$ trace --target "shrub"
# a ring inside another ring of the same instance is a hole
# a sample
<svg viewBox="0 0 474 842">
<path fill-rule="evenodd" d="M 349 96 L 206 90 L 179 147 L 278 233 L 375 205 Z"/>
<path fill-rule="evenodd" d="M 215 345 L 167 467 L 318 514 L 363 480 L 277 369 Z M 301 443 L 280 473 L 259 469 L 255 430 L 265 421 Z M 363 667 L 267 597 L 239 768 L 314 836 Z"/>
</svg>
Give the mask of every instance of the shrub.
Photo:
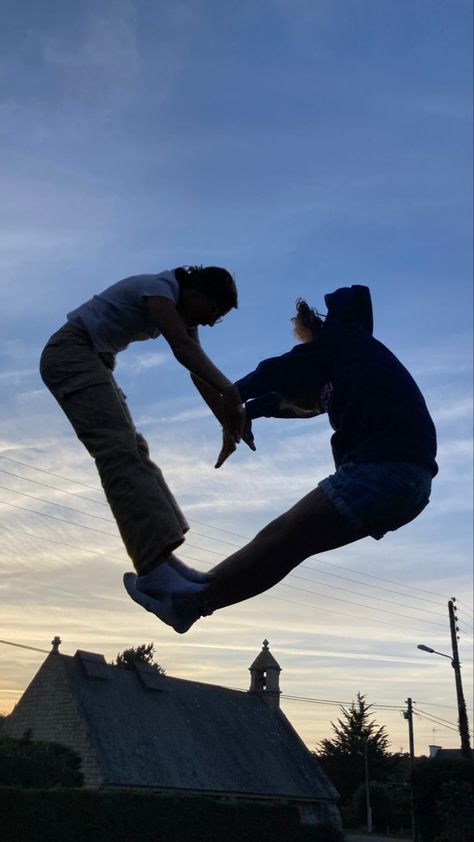
<svg viewBox="0 0 474 842">
<path fill-rule="evenodd" d="M 47 788 L 59 786 L 68 787 L 80 787 L 83 783 L 83 776 L 80 770 L 81 761 L 79 755 L 69 748 L 57 743 L 41 742 L 34 742 L 28 739 L 17 740 L 9 737 L 0 737 L 0 786 L 13 786 L 25 788 Z"/>
<path fill-rule="evenodd" d="M 85 789 L 27 790 L 0 787 L 0 806 L 2 842 L 115 842 L 224 842 L 325 842 L 342 842 L 342 835 L 331 827 L 319 826 L 304 829 L 301 825 L 297 806 L 280 801 L 272 803 L 200 796 L 187 796 L 119 790 L 92 791 Z"/>
</svg>

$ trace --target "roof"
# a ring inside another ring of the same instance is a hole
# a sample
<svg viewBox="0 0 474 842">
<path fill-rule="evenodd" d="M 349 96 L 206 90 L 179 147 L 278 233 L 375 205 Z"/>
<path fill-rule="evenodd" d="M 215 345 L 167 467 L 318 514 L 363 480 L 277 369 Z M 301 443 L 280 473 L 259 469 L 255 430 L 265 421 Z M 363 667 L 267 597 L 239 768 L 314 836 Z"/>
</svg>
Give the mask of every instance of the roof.
<svg viewBox="0 0 474 842">
<path fill-rule="evenodd" d="M 259 671 L 266 671 L 269 669 L 274 669 L 281 673 L 281 668 L 276 660 L 269 650 L 269 645 L 267 640 L 264 640 L 261 652 L 258 655 L 249 668 L 250 671 L 256 670 Z"/>
<path fill-rule="evenodd" d="M 430 746 L 430 749 L 437 749 L 430 754 L 431 759 L 442 760 L 454 760 L 463 759 L 464 755 L 463 754 L 462 749 L 446 749 L 439 746 Z M 474 760 L 474 750 L 471 750 L 471 756 Z"/>
<path fill-rule="evenodd" d="M 333 800 L 339 797 L 313 757 L 281 711 L 267 706 L 260 695 L 162 675 L 147 665 L 138 665 L 129 670 L 106 664 L 104 656 L 78 651 L 75 656 L 53 654 L 48 657 L 62 659 L 68 684 L 78 703 L 88 729 L 106 785 L 188 789 L 218 792 Z"/>
</svg>

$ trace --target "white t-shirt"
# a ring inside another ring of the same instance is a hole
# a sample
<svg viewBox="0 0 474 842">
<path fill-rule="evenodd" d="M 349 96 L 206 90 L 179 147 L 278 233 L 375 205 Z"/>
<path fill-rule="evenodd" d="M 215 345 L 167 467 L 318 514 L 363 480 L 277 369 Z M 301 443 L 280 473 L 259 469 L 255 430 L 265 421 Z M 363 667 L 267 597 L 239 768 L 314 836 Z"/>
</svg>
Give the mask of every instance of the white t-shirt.
<svg viewBox="0 0 474 842">
<path fill-rule="evenodd" d="M 177 304 L 179 295 L 179 285 L 174 270 L 154 274 L 145 274 L 128 277 L 112 285 L 77 308 L 67 314 L 68 321 L 86 330 L 92 340 L 94 348 L 99 352 L 109 352 L 116 353 L 127 347 L 129 343 L 158 337 L 161 333 L 151 322 L 145 300 L 148 297 L 159 296 L 167 298 Z"/>
</svg>

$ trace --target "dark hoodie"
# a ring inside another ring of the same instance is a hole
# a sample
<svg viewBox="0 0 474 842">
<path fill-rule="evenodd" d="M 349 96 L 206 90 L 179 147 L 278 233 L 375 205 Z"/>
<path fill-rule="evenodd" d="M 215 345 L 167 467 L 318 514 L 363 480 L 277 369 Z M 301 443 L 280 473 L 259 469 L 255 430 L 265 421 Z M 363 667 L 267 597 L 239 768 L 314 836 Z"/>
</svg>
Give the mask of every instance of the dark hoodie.
<svg viewBox="0 0 474 842">
<path fill-rule="evenodd" d="M 436 462 L 436 432 L 421 392 L 408 371 L 386 347 L 372 336 L 373 323 L 370 293 L 366 286 L 353 286 L 339 289 L 325 297 L 328 312 L 322 329 L 312 342 L 297 345 L 288 353 L 262 361 L 254 371 L 238 381 L 236 385 L 246 406 L 248 417 L 252 419 L 263 416 L 288 418 L 309 417 L 326 412 L 334 432 L 331 443 L 336 468 L 348 463 L 406 462 L 423 465 L 435 476 L 438 470 Z"/>
</svg>

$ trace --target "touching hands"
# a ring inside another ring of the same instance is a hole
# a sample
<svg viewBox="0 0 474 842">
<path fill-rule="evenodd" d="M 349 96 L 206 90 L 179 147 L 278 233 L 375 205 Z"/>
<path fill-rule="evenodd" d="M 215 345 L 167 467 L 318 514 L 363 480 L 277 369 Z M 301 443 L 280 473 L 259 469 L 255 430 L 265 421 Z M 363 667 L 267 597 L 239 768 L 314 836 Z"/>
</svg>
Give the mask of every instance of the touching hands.
<svg viewBox="0 0 474 842">
<path fill-rule="evenodd" d="M 240 442 L 243 434 L 245 422 L 245 411 L 237 388 L 232 383 L 221 393 L 222 424 L 224 432 L 230 437 L 234 439 L 236 444 Z"/>
<path fill-rule="evenodd" d="M 238 441 L 223 428 L 223 444 L 214 468 L 219 468 L 236 449 Z M 252 434 L 251 420 L 245 416 L 244 425 L 241 437 L 242 439 L 252 451 L 256 450 L 253 433 Z"/>
</svg>

